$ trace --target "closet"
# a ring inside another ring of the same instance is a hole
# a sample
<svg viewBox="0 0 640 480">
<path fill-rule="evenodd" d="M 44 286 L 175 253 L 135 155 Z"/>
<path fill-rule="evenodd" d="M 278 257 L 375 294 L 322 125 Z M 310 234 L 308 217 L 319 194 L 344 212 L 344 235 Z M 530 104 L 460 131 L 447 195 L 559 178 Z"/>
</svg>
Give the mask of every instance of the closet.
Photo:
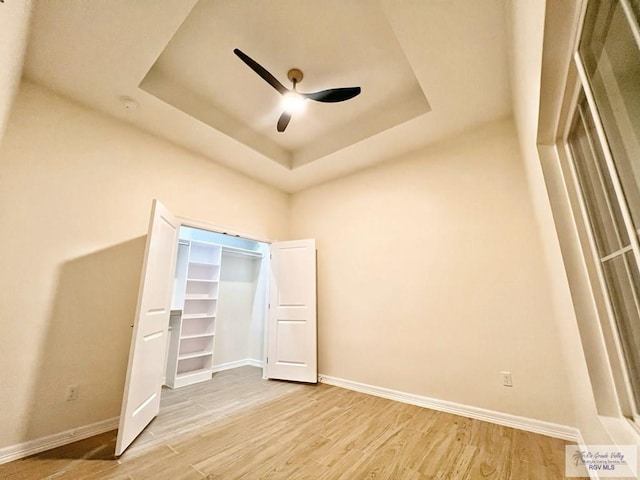
<svg viewBox="0 0 640 480">
<path fill-rule="evenodd" d="M 268 244 L 191 227 L 186 221 L 177 217 L 155 198 L 152 203 L 135 317 L 134 321 L 115 451 L 116 456 L 120 456 L 158 413 L 163 383 L 175 388 L 211 379 L 213 372 L 247 365 L 262 366 L 265 378 L 313 383 L 317 382 L 316 254 L 315 239 L 280 241 Z"/>
<path fill-rule="evenodd" d="M 211 379 L 214 372 L 246 365 L 262 366 L 264 355 L 264 336 L 267 304 L 268 245 L 242 238 L 182 226 L 180 230 L 176 261 L 166 360 L 165 384 L 173 389 Z"/>
</svg>

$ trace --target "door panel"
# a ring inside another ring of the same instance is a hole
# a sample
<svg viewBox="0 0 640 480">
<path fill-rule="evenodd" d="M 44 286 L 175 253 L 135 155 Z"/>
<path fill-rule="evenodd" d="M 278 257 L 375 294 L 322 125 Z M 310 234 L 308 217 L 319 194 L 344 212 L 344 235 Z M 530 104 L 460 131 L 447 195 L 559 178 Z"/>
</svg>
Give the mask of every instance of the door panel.
<svg viewBox="0 0 640 480">
<path fill-rule="evenodd" d="M 268 347 L 266 375 L 268 378 L 317 383 L 317 328 L 316 305 L 316 262 L 315 239 L 275 243 L 271 244 L 271 279 L 269 297 Z"/>
<path fill-rule="evenodd" d="M 179 225 L 177 219 L 158 201 L 154 199 L 148 233 L 135 321 L 134 321 L 132 338 L 116 447 L 116 455 L 120 455 L 159 412 L 159 404 L 164 372 L 168 328 Z"/>
</svg>

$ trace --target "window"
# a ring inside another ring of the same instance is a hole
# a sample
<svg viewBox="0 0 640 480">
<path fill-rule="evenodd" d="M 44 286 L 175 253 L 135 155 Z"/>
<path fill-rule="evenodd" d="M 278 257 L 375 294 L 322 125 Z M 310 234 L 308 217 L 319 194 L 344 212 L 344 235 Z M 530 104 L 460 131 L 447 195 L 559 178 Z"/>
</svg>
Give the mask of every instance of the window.
<svg viewBox="0 0 640 480">
<path fill-rule="evenodd" d="M 640 365 L 640 306 L 638 302 L 639 273 L 630 239 L 607 167 L 603 147 L 599 141 L 595 125 L 585 97 L 581 95 L 571 128 L 568 141 L 587 215 L 593 235 L 596 253 L 601 266 L 604 281 L 609 297 L 626 362 L 628 366 L 630 383 L 634 395 L 636 411 L 640 411 L 640 405 L 637 401 L 640 397 L 640 380 L 638 369 Z"/>
<path fill-rule="evenodd" d="M 579 48 L 579 53 L 597 109 L 598 114 L 606 134 L 607 142 L 612 154 L 635 226 L 640 226 L 640 50 L 633 33 L 631 20 L 635 20 L 628 7 L 625 14 L 624 2 L 614 0 L 597 0 L 589 2 Z"/>
<path fill-rule="evenodd" d="M 600 278 L 595 281 L 603 288 L 610 305 L 617 333 L 627 381 L 627 394 L 631 401 L 632 412 L 626 412 L 640 424 L 640 261 L 640 247 L 638 239 L 640 223 L 640 37 L 639 28 L 640 0 L 589 0 L 575 63 L 581 73 L 582 89 L 573 116 L 567 141 L 593 240 L 593 250 L 600 266 Z"/>
</svg>

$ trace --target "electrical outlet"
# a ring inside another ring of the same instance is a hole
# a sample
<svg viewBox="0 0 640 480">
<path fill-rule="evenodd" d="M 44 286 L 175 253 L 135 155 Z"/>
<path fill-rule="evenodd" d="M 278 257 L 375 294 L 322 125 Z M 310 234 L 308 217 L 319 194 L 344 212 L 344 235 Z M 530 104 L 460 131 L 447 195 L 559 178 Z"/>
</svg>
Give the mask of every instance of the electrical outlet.
<svg viewBox="0 0 640 480">
<path fill-rule="evenodd" d="M 505 371 L 501 371 L 503 386 L 509 387 L 513 387 L 513 383 L 512 379 L 511 372 Z"/>
<path fill-rule="evenodd" d="M 66 398 L 65 396 L 66 401 L 70 401 L 77 400 L 79 392 L 79 387 L 78 383 L 73 385 L 69 385 L 67 388 L 66 393 Z"/>
</svg>

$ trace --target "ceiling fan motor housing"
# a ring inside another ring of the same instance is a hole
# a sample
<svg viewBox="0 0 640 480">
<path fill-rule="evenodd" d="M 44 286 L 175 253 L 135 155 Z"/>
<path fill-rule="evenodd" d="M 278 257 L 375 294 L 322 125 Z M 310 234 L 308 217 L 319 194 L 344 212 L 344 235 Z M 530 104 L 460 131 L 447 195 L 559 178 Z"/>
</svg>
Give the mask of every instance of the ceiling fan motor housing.
<svg viewBox="0 0 640 480">
<path fill-rule="evenodd" d="M 289 80 L 295 84 L 297 84 L 301 82 L 303 78 L 303 73 L 300 69 L 294 68 L 289 70 L 287 76 Z"/>
</svg>

